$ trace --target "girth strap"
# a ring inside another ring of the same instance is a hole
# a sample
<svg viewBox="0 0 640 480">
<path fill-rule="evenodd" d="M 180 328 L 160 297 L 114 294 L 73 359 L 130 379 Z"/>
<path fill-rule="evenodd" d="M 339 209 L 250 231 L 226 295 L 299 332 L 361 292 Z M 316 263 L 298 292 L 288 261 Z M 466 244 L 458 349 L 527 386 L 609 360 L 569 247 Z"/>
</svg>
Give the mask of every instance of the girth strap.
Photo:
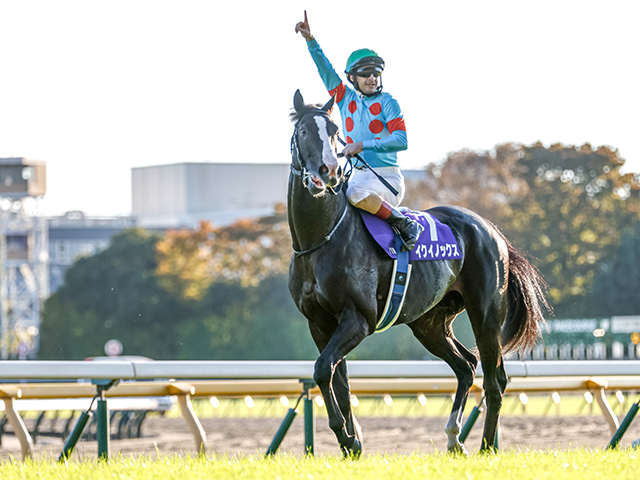
<svg viewBox="0 0 640 480">
<path fill-rule="evenodd" d="M 392 274 L 390 289 L 383 312 L 376 326 L 375 333 L 383 332 L 392 326 L 398 318 L 405 300 L 406 290 L 409 284 L 412 265 L 409 262 L 409 252 L 402 251 L 402 241 L 397 233 L 395 235 L 395 246 L 397 258 L 394 261 L 394 266 Z"/>
</svg>

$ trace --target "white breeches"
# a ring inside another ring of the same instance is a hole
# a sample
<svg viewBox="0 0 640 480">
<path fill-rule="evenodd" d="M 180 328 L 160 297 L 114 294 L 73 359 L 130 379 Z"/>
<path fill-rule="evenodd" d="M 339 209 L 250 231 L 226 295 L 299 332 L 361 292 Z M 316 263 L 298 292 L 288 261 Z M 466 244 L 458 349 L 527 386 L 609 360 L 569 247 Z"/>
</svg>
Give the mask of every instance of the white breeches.
<svg viewBox="0 0 640 480">
<path fill-rule="evenodd" d="M 368 169 L 364 170 L 354 169 L 349 182 L 346 194 L 351 204 L 355 205 L 363 200 L 372 194 L 377 194 L 393 206 L 398 206 L 404 198 L 405 192 L 405 183 L 400 168 L 396 167 L 381 167 L 374 170 L 383 177 L 400 193 L 396 196 Z"/>
</svg>

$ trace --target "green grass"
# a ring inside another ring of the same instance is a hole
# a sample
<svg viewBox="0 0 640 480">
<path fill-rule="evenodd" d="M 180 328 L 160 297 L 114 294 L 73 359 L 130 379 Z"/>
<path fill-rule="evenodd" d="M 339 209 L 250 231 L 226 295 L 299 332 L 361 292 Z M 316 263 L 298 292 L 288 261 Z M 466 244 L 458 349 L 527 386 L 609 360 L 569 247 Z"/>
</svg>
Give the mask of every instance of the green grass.
<svg viewBox="0 0 640 480">
<path fill-rule="evenodd" d="M 450 479 L 463 480 L 551 479 L 555 480 L 598 479 L 636 479 L 640 458 L 640 450 L 629 449 L 621 451 L 574 450 L 560 452 L 508 452 L 495 455 L 475 455 L 468 458 L 454 457 L 444 454 L 418 455 L 368 455 L 357 461 L 341 459 L 337 457 L 301 458 L 282 454 L 268 459 L 257 456 L 199 458 L 163 457 L 153 460 L 147 457 L 115 458 L 108 463 L 89 461 L 70 461 L 68 465 L 61 465 L 52 460 L 0 463 L 0 476 L 3 480 L 120 479 L 138 479 L 142 480 L 161 479 L 239 479 L 272 480 L 302 479 L 307 480 L 330 479 L 402 479 L 423 478 L 431 480 Z"/>
</svg>

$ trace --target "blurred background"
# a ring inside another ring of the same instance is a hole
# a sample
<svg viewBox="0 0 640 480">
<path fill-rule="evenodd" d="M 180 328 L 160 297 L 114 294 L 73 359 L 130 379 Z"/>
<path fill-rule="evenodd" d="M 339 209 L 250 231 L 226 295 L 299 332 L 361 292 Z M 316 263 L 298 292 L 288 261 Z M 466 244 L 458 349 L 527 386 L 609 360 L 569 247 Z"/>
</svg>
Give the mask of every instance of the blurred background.
<svg viewBox="0 0 640 480">
<path fill-rule="evenodd" d="M 639 107 L 637 51 L 640 33 L 630 24 L 638 7 L 632 2 L 536 2 L 535 6 L 502 1 L 408 4 L 324 2 L 281 2 L 277 8 L 259 1 L 220 6 L 213 2 L 27 2 L 0 2 L 0 181 L 1 359 L 79 359 L 107 354 L 141 355 L 157 359 L 314 359 L 317 355 L 304 318 L 293 305 L 286 285 L 291 246 L 285 207 L 292 127 L 288 119 L 294 91 L 300 87 L 307 101 L 325 103 L 327 96 L 303 41 L 293 30 L 307 8 L 311 29 L 340 75 L 349 52 L 365 46 L 377 50 L 387 63 L 383 85 L 400 102 L 407 124 L 410 148 L 399 156 L 409 186 L 404 205 L 419 209 L 448 203 L 468 207 L 495 223 L 516 246 L 529 254 L 549 284 L 548 297 L 554 308 L 546 333 L 528 357 L 535 359 L 637 359 L 640 355 L 640 284 L 635 270 L 640 254 L 640 147 L 637 140 Z M 404 326 L 368 338 L 349 358 L 420 359 L 429 356 Z M 454 323 L 457 336 L 469 347 L 474 343 L 464 313 Z"/>
</svg>

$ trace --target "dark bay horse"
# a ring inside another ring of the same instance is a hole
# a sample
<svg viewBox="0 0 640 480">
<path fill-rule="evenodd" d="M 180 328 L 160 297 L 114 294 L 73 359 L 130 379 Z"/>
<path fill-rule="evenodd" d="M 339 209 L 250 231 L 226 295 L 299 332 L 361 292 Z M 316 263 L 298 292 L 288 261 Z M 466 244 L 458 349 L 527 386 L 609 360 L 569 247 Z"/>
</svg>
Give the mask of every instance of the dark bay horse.
<svg viewBox="0 0 640 480">
<path fill-rule="evenodd" d="M 389 289 L 393 262 L 368 234 L 358 211 L 350 205 L 344 192 L 344 174 L 336 155 L 338 129 L 328 113 L 333 105 L 333 99 L 323 107 L 306 105 L 298 90 L 294 98 L 291 176 L 288 185 L 288 219 L 294 247 L 290 268 L 289 289 L 297 306 L 307 319 L 312 336 L 320 352 L 314 371 L 314 379 L 320 388 L 326 405 L 330 424 L 345 455 L 359 455 L 362 448 L 362 434 L 351 408 L 345 357 L 365 338 L 373 333 Z M 422 345 L 449 365 L 456 374 L 458 385 L 450 417 L 445 427 L 449 451 L 467 453 L 459 440 L 463 412 L 475 375 L 478 359 L 453 336 L 451 325 L 456 316 L 466 308 L 470 319 L 484 373 L 484 387 L 487 406 L 481 450 L 492 450 L 507 377 L 502 356 L 503 352 L 526 349 L 533 346 L 544 321 L 542 308 L 548 307 L 544 294 L 544 282 L 537 271 L 490 222 L 463 208 L 448 206 L 429 209 L 428 213 L 450 227 L 462 252 L 462 259 L 421 261 L 414 263 L 405 303 L 396 324 L 407 324 Z"/>
</svg>

